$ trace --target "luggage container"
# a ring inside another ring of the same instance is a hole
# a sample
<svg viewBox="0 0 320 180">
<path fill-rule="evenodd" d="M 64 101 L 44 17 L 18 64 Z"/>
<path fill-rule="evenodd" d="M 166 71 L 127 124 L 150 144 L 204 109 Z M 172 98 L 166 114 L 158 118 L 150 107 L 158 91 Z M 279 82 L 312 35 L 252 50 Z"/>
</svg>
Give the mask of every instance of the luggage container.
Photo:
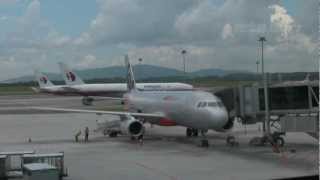
<svg viewBox="0 0 320 180">
<path fill-rule="evenodd" d="M 45 163 L 32 163 L 30 164 L 25 164 L 23 167 L 23 179 L 26 180 L 59 180 L 59 170 L 55 167 Z"/>
</svg>

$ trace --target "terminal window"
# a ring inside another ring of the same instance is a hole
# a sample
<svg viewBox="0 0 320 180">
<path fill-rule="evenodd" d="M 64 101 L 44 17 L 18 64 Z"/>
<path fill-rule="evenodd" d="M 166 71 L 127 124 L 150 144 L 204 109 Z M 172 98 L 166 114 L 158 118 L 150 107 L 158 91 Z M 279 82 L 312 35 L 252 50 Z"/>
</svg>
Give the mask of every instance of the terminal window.
<svg viewBox="0 0 320 180">
<path fill-rule="evenodd" d="M 306 86 L 298 86 L 294 87 L 285 87 L 269 88 L 269 105 L 270 110 L 276 110 L 295 109 L 307 109 L 309 108 L 308 97 L 308 87 Z M 261 111 L 265 110 L 264 96 L 264 92 L 263 88 L 259 88 L 259 102 L 260 106 L 259 107 Z"/>
</svg>

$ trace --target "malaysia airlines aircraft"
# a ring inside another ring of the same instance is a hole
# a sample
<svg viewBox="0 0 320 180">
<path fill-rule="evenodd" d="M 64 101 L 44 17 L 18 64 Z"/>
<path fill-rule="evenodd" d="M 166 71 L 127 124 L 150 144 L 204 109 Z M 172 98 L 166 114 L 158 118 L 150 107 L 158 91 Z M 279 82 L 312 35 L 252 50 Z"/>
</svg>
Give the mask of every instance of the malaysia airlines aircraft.
<svg viewBox="0 0 320 180">
<path fill-rule="evenodd" d="M 162 126 L 182 126 L 186 127 L 186 136 L 197 136 L 199 130 L 202 136 L 201 145 L 208 148 L 209 144 L 205 134 L 209 130 L 213 130 L 223 132 L 227 131 L 233 127 L 233 120 L 228 118 L 228 114 L 226 109 L 220 99 L 211 93 L 196 90 L 172 91 L 142 91 L 137 88 L 134 78 L 131 65 L 128 60 L 128 56 L 125 56 L 125 60 L 127 69 L 127 87 L 129 91 L 123 96 L 124 99 L 126 112 L 102 111 L 91 110 L 71 109 L 40 107 L 32 107 L 41 110 L 46 110 L 68 112 L 90 113 L 103 114 L 118 115 L 120 120 L 114 121 L 109 125 L 108 133 L 110 137 L 115 137 L 119 133 L 131 136 L 133 138 L 142 138 L 145 131 L 143 122 L 149 122 L 150 124 L 154 124 Z"/>
<path fill-rule="evenodd" d="M 64 63 L 60 62 L 59 65 L 63 78 L 65 82 L 69 87 L 69 89 L 85 97 L 83 99 L 83 104 L 87 105 L 91 105 L 94 100 L 91 96 L 99 96 L 102 98 L 106 96 L 109 97 L 122 97 L 124 93 L 128 91 L 126 83 L 114 83 L 92 84 L 85 84 L 81 78 Z M 188 84 L 182 83 L 137 83 L 137 89 L 146 91 L 155 90 L 161 91 L 166 90 L 188 90 L 193 89 L 193 86 Z"/>
<path fill-rule="evenodd" d="M 65 85 L 55 85 L 51 82 L 47 76 L 38 70 L 36 70 L 34 71 L 35 79 L 38 83 L 39 84 L 39 88 L 35 88 L 33 87 L 32 89 L 37 92 L 41 93 L 45 93 L 59 95 L 68 95 L 67 90 Z"/>
</svg>

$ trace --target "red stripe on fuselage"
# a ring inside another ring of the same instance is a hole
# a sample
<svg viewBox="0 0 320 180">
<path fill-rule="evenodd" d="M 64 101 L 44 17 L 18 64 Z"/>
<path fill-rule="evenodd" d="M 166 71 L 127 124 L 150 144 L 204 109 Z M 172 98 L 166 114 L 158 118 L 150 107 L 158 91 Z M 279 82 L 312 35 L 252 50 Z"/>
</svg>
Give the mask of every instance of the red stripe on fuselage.
<svg viewBox="0 0 320 180">
<path fill-rule="evenodd" d="M 161 118 L 158 124 L 158 125 L 165 126 L 175 126 L 178 124 L 174 123 L 176 122 L 170 119 L 164 118 L 162 118 L 162 120 Z"/>
</svg>

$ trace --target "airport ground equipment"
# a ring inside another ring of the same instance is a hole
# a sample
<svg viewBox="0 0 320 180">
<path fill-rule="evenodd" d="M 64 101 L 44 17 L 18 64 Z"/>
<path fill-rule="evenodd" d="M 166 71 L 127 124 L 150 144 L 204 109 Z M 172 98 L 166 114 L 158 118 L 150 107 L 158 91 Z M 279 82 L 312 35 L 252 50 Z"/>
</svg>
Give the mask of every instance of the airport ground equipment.
<svg viewBox="0 0 320 180">
<path fill-rule="evenodd" d="M 60 179 L 59 174 L 59 170 L 54 166 L 44 163 L 30 163 L 32 164 L 27 164 L 23 165 L 23 180 L 58 180 Z"/>
<path fill-rule="evenodd" d="M 275 83 L 268 85 L 269 99 L 270 119 L 271 123 L 266 126 L 270 126 L 273 131 L 271 134 L 271 138 L 277 143 L 284 144 L 284 141 L 282 137 L 286 132 L 304 132 L 316 138 L 319 138 L 319 81 L 312 81 L 306 80 L 304 81 L 290 81 L 278 83 Z M 252 85 L 244 85 L 234 88 L 223 89 L 214 92 L 217 96 L 221 98 L 225 105 L 229 113 L 229 117 L 240 117 L 243 124 L 248 124 L 260 122 L 264 122 L 265 118 L 265 107 L 263 86 L 256 84 Z"/>
<path fill-rule="evenodd" d="M 4 167 L 5 165 L 4 171 L 5 169 L 5 174 L 6 178 L 11 178 L 22 177 L 22 156 L 25 154 L 33 154 L 36 152 L 34 151 L 14 151 L 10 152 L 0 152 L 0 156 L 5 156 L 5 162 Z"/>
<path fill-rule="evenodd" d="M 68 176 L 67 169 L 65 169 L 64 162 L 64 153 L 62 152 L 58 153 L 44 154 L 27 154 L 23 155 L 22 159 L 22 163 L 24 164 L 37 163 L 45 163 L 56 168 L 58 170 L 60 178 Z"/>
<path fill-rule="evenodd" d="M 44 154 L 36 154 L 35 151 L 21 151 L 17 152 L 0 152 L 0 180 L 2 180 L 1 178 L 5 179 L 18 178 L 23 178 L 23 170 L 24 166 L 28 164 L 39 163 L 44 163 L 54 167 L 57 169 L 58 173 L 60 179 L 67 176 L 68 172 L 64 164 L 64 153 L 62 152 L 58 153 Z"/>
</svg>

